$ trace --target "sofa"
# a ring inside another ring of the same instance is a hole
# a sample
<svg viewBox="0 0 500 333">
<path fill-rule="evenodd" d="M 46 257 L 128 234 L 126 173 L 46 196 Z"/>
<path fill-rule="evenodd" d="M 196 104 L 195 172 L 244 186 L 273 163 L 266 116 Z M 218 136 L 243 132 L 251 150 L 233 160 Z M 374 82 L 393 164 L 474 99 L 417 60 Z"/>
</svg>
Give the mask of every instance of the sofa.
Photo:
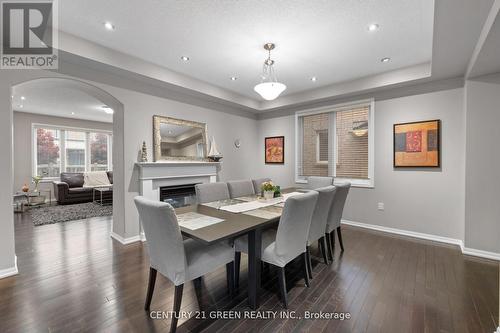
<svg viewBox="0 0 500 333">
<path fill-rule="evenodd" d="M 58 204 L 62 205 L 92 202 L 93 200 L 93 187 L 84 187 L 84 173 L 69 173 L 65 172 L 60 174 L 60 181 L 53 181 L 54 189 L 54 193 Z M 112 191 L 103 193 L 103 199 L 112 199 Z M 113 172 L 108 170 L 107 175 L 110 182 L 113 185 Z"/>
</svg>

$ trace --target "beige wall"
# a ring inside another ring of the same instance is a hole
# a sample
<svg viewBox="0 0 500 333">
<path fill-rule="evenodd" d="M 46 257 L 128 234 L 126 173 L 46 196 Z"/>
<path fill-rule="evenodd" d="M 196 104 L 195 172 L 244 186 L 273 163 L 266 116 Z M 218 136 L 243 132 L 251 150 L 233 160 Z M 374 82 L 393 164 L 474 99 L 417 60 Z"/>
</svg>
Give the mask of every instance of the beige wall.
<svg viewBox="0 0 500 333">
<path fill-rule="evenodd" d="M 13 192 L 20 191 L 21 187 L 25 184 L 32 186 L 31 182 L 32 170 L 32 145 L 33 141 L 32 134 L 32 124 L 41 124 L 61 126 L 112 131 L 113 127 L 113 123 L 108 123 L 67 118 L 21 112 L 14 112 L 13 119 L 14 157 L 14 175 Z M 52 186 L 50 182 L 40 184 L 40 188 L 51 188 Z"/>
</svg>

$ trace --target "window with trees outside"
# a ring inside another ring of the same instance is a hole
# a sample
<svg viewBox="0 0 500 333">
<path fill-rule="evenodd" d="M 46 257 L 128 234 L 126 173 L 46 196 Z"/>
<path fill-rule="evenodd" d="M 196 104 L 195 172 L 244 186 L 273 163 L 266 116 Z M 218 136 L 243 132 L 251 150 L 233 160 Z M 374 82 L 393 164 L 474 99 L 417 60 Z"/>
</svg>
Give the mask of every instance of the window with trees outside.
<svg viewBox="0 0 500 333">
<path fill-rule="evenodd" d="M 42 125 L 35 125 L 33 129 L 34 138 L 33 153 L 34 158 L 33 169 L 33 176 L 41 176 L 45 178 L 55 178 L 59 177 L 61 172 L 109 171 L 112 170 L 112 133 L 96 130 L 71 129 Z"/>
<path fill-rule="evenodd" d="M 297 138 L 296 153 L 296 182 L 307 182 L 307 176 L 333 176 L 336 182 L 349 181 L 355 186 L 372 187 L 374 183 L 373 170 L 373 101 L 359 102 L 314 110 L 305 111 L 296 113 L 296 134 Z"/>
</svg>

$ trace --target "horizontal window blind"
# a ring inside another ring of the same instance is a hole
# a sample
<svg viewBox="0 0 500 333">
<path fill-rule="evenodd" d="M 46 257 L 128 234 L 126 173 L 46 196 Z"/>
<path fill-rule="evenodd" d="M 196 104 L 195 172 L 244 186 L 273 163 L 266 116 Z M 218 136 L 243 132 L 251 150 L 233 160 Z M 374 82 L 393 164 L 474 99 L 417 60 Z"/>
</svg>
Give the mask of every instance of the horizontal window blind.
<svg viewBox="0 0 500 333">
<path fill-rule="evenodd" d="M 337 178 L 356 179 L 364 182 L 369 180 L 370 167 L 369 146 L 370 104 L 361 104 L 351 107 L 344 107 L 340 109 L 312 114 L 297 115 L 297 133 L 298 137 L 297 160 L 297 176 L 302 179 L 312 176 L 333 176 Z"/>
<path fill-rule="evenodd" d="M 329 154 L 328 153 L 329 148 L 328 145 L 328 131 L 326 130 L 322 130 L 317 132 L 317 162 L 320 163 L 328 163 Z"/>
<path fill-rule="evenodd" d="M 318 132 L 324 131 L 328 133 L 329 123 L 329 113 L 323 113 L 321 114 L 316 114 L 302 117 L 302 127 L 303 131 L 302 136 L 302 153 L 301 164 L 298 169 L 301 170 L 301 176 L 307 177 L 308 176 L 328 176 L 328 163 L 318 163 L 317 158 L 317 151 L 318 137 L 317 139 Z"/>
<path fill-rule="evenodd" d="M 364 107 L 351 110 L 336 112 L 336 140 L 337 144 L 336 155 L 336 177 L 345 178 L 353 178 L 368 179 L 368 119 L 369 107 Z"/>
</svg>

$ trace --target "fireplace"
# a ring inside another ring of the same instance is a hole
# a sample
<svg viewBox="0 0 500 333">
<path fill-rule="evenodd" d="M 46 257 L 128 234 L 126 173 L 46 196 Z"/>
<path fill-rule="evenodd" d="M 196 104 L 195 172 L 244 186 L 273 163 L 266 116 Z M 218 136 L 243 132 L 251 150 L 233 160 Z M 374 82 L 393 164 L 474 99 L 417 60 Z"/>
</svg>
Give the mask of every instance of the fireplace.
<svg viewBox="0 0 500 333">
<path fill-rule="evenodd" d="M 182 185 L 166 186 L 160 187 L 160 201 L 166 202 L 170 204 L 175 208 L 177 208 L 189 205 L 196 203 L 195 184 L 184 184 Z"/>
</svg>

